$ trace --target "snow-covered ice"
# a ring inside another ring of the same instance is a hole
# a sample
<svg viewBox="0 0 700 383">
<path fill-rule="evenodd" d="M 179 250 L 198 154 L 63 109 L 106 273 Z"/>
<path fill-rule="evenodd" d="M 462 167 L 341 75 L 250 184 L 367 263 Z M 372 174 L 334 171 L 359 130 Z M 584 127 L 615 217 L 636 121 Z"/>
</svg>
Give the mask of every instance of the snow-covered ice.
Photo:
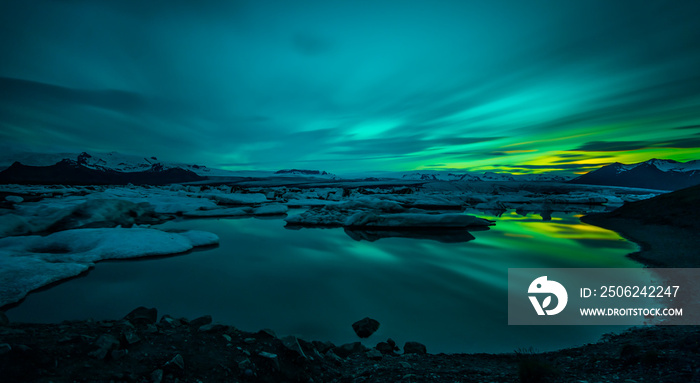
<svg viewBox="0 0 700 383">
<path fill-rule="evenodd" d="M 217 236 L 211 233 L 199 231 L 190 231 L 179 233 L 173 233 L 147 228 L 112 228 L 108 229 L 81 229 L 61 231 L 47 236 L 17 236 L 0 239 L 0 306 L 19 301 L 30 291 L 53 282 L 79 274 L 90 268 L 95 262 L 106 259 L 121 259 L 182 253 L 194 247 L 217 244 L 219 240 Z"/>
<path fill-rule="evenodd" d="M 287 205 L 281 204 L 268 204 L 254 209 L 253 212 L 254 215 L 282 215 L 287 213 L 288 209 Z"/>
<path fill-rule="evenodd" d="M 235 193 L 228 194 L 220 193 L 215 194 L 206 194 L 202 196 L 213 200 L 220 204 L 233 205 L 245 205 L 263 203 L 268 201 L 266 196 L 261 193 L 249 193 L 251 194 Z"/>
<path fill-rule="evenodd" d="M 24 201 L 23 197 L 10 195 L 5 197 L 5 200 L 12 203 L 20 203 Z"/>
</svg>

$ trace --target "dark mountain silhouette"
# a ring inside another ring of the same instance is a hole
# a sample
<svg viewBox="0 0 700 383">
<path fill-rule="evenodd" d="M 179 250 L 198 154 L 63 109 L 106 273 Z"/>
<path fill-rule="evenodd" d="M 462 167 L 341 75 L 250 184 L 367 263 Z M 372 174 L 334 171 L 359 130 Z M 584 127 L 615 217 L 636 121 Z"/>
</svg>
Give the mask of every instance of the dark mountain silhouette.
<svg viewBox="0 0 700 383">
<path fill-rule="evenodd" d="M 683 165 L 683 163 L 667 160 L 658 160 L 654 159 L 639 164 L 629 165 L 618 163 L 611 164 L 573 179 L 568 183 L 581 184 L 631 187 L 664 190 L 676 190 L 700 184 L 700 170 L 678 170 L 672 169 L 666 170 L 668 166 L 674 164 Z"/>
<path fill-rule="evenodd" d="M 196 181 L 206 179 L 197 175 L 193 172 L 179 168 L 164 168 L 159 164 L 155 164 L 150 170 L 135 172 L 124 172 L 108 169 L 95 169 L 89 168 L 75 161 L 66 159 L 50 166 L 29 166 L 16 162 L 0 173 L 0 184 L 56 184 L 79 185 L 109 185 L 142 184 L 157 185 Z"/>
</svg>

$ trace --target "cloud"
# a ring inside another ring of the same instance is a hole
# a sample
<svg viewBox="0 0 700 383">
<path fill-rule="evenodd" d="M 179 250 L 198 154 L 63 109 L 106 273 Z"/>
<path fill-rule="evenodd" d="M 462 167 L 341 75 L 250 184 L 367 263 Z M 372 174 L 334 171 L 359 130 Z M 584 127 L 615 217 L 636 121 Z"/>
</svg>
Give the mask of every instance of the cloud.
<svg viewBox="0 0 700 383">
<path fill-rule="evenodd" d="M 644 141 L 592 141 L 584 144 L 575 149 L 571 149 L 571 151 L 605 152 L 624 151 L 644 149 L 649 147 L 649 143 Z"/>
</svg>

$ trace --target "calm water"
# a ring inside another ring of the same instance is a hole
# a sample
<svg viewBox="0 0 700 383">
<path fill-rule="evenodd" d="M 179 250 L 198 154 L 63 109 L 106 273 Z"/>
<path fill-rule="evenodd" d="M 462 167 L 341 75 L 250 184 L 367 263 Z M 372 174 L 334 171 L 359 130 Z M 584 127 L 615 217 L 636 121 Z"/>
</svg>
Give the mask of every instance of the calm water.
<svg viewBox="0 0 700 383">
<path fill-rule="evenodd" d="M 6 314 L 14 321 L 51 322 L 69 319 L 112 319 L 121 317 L 137 306 L 158 307 L 159 313 L 192 318 L 210 313 L 216 321 L 251 331 L 269 327 L 281 335 L 293 334 L 309 340 L 329 340 L 339 344 L 358 340 L 350 324 L 368 315 L 380 321 L 380 330 L 363 343 L 370 347 L 390 336 L 399 343 L 414 340 L 427 344 L 429 352 L 509 352 L 522 347 L 533 347 L 542 351 L 597 341 L 603 333 L 622 330 L 613 326 L 507 326 L 507 267 L 641 267 L 624 256 L 637 249 L 635 245 L 620 238 L 616 233 L 580 223 L 577 215 L 555 213 L 551 222 L 543 222 L 537 214 L 524 217 L 506 212 L 490 230 L 473 232 L 474 240 L 460 243 L 445 243 L 429 239 L 383 238 L 373 242 L 355 240 L 341 229 L 313 229 L 287 230 L 282 219 L 210 219 L 170 222 L 161 226 L 166 229 L 198 229 L 217 233 L 222 240 L 219 247 L 166 258 L 102 262 L 86 275 L 33 294 Z"/>
</svg>

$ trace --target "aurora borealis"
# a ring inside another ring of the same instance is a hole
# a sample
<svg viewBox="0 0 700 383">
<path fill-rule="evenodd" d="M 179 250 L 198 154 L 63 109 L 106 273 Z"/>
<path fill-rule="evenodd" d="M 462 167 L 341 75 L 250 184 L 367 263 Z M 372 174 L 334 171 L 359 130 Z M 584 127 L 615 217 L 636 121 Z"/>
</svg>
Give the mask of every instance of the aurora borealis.
<svg viewBox="0 0 700 383">
<path fill-rule="evenodd" d="M 696 1 L 338 1 L 149 1 L 25 0 L 4 2 L 0 14 L 0 138 L 3 151 L 115 151 L 232 169 L 310 168 L 341 173 L 366 170 L 456 169 L 523 173 L 547 171 L 582 172 L 616 161 L 630 163 L 657 157 L 686 161 L 700 158 L 700 4 Z"/>
</svg>

